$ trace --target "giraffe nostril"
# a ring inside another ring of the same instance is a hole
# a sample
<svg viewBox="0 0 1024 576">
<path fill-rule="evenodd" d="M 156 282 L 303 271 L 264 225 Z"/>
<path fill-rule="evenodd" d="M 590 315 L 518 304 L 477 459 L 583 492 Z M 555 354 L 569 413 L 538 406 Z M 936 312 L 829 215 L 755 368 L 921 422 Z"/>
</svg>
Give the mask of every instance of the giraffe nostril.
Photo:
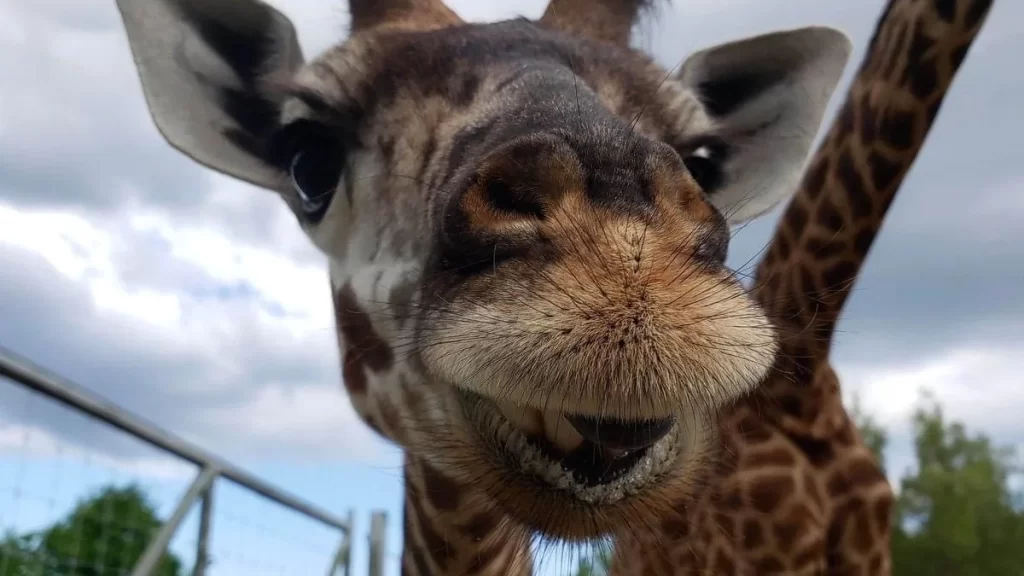
<svg viewBox="0 0 1024 576">
<path fill-rule="evenodd" d="M 588 416 L 566 415 L 565 417 L 581 436 L 602 447 L 615 450 L 635 450 L 650 446 L 666 436 L 672 428 L 675 422 L 673 418 L 638 421 L 628 421 Z"/>
<path fill-rule="evenodd" d="M 534 188 L 505 180 L 499 177 L 493 177 L 487 181 L 484 190 L 486 199 L 492 207 L 504 212 L 540 219 L 544 219 L 545 215 L 544 208 Z"/>
</svg>

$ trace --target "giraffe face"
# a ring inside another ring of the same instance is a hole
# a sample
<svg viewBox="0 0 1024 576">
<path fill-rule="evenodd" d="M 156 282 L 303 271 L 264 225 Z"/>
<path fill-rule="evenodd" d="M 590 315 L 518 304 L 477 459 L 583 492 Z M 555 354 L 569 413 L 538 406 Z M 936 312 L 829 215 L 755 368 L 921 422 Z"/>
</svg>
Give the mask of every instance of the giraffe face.
<svg viewBox="0 0 1024 576">
<path fill-rule="evenodd" d="M 632 51 L 569 39 L 520 21 L 436 31 L 355 37 L 295 74 L 278 134 L 272 140 L 277 165 L 290 168 L 295 190 L 284 192 L 311 238 L 338 263 L 335 282 L 396 260 L 416 262 L 414 302 L 390 339 L 417 358 L 408 381 L 422 408 L 400 407 L 388 433 L 462 483 L 488 487 L 494 500 L 528 526 L 556 536 L 587 536 L 626 522 L 636 510 L 678 494 L 697 481 L 717 451 L 716 414 L 756 387 L 773 362 L 776 345 L 772 326 L 725 265 L 730 219 L 745 206 L 726 203 L 746 174 L 731 173 L 727 163 L 736 143 L 723 139 L 721 123 L 692 87 L 681 81 L 663 82 L 666 72 Z M 331 151 L 304 173 L 297 162 L 325 150 Z M 305 215 L 302 205 L 310 197 L 331 198 Z M 410 398 L 391 395 L 378 401 L 408 404 Z"/>
<path fill-rule="evenodd" d="M 402 307 L 361 304 L 401 361 L 372 376 L 354 403 L 361 414 L 392 413 L 386 434 L 464 484 L 481 488 L 503 510 L 532 528 L 553 536 L 581 538 L 613 530 L 687 492 L 710 466 L 717 450 L 716 415 L 756 387 L 773 363 L 776 345 L 773 328 L 725 264 L 730 225 L 755 217 L 788 197 L 849 52 L 848 41 L 834 30 L 811 28 L 759 37 L 696 53 L 674 76 L 631 49 L 565 35 L 525 20 L 427 30 L 394 28 L 363 31 L 304 65 L 286 20 L 266 6 L 242 0 L 150 2 L 167 13 L 194 46 L 155 45 L 153 23 L 133 37 L 134 3 L 121 4 L 148 96 L 158 88 L 177 93 L 190 113 L 166 109 L 168 98 L 150 98 L 150 107 L 166 138 L 201 162 L 278 192 L 313 243 L 330 258 L 332 281 L 354 300 L 370 300 L 384 277 L 406 295 Z M 345 353 L 360 354 L 360 339 L 340 328 Z M 360 377 L 378 369 L 357 365 Z M 358 292 L 368 277 L 375 287 Z"/>
<path fill-rule="evenodd" d="M 556 102 L 535 103 L 533 96 L 546 90 L 572 90 L 573 74 L 551 71 L 506 88 L 508 99 L 523 106 L 522 116 L 538 119 L 534 127 L 518 121 L 469 138 L 480 138 L 447 188 L 432 199 L 426 242 L 431 247 L 421 283 L 421 303 L 414 337 L 426 377 L 456 398 L 447 423 L 464 427 L 468 454 L 459 461 L 481 463 L 466 470 L 466 478 L 488 474 L 479 467 L 493 467 L 501 498 L 518 481 L 525 493 L 556 494 L 575 509 L 590 505 L 594 514 L 655 486 L 668 475 L 685 474 L 713 447 L 714 413 L 755 387 L 774 359 L 775 343 L 771 326 L 723 264 L 730 235 L 724 218 L 703 190 L 714 181 L 686 165 L 685 156 L 651 131 L 629 129 L 628 118 L 614 114 L 592 93 L 560 101 L 570 104 L 559 114 Z M 536 509 L 535 497 L 526 496 L 511 509 Z M 586 114 L 583 127 L 576 127 L 577 113 Z"/>
</svg>

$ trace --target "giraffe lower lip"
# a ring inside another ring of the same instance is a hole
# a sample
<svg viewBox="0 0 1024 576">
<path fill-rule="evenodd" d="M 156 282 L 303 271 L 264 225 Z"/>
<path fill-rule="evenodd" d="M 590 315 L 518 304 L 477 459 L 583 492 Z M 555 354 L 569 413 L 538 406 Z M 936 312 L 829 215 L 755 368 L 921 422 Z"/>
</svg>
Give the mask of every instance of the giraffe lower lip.
<svg viewBox="0 0 1024 576">
<path fill-rule="evenodd" d="M 567 454 L 562 452 L 543 437 L 529 436 L 528 440 L 550 459 L 560 464 L 564 472 L 571 475 L 579 483 L 589 487 L 610 483 L 627 474 L 649 452 L 647 447 L 635 450 L 616 450 L 605 448 L 589 440 L 584 440 L 582 444 Z"/>
</svg>

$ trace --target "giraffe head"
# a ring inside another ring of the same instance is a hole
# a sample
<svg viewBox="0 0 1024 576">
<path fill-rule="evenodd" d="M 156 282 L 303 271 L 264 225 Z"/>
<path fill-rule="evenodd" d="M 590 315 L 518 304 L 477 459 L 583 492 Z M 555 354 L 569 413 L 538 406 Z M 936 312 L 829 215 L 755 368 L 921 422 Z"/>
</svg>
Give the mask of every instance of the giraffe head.
<svg viewBox="0 0 1024 576">
<path fill-rule="evenodd" d="M 642 0 L 555 0 L 541 19 L 467 25 L 437 0 L 349 0 L 353 28 L 348 39 L 307 63 L 286 17 L 257 0 L 118 0 L 151 113 L 165 139 L 199 163 L 278 193 L 313 243 L 329 258 L 349 395 L 363 418 L 431 466 L 480 492 L 493 504 L 534 530 L 565 538 L 585 538 L 620 527 L 638 514 L 684 495 L 710 466 L 717 448 L 716 413 L 756 388 L 773 363 L 777 343 L 769 321 L 724 264 L 731 227 L 756 217 L 790 197 L 850 52 L 849 40 L 837 30 L 815 27 L 772 33 L 701 50 L 670 72 L 627 45 Z"/>
</svg>

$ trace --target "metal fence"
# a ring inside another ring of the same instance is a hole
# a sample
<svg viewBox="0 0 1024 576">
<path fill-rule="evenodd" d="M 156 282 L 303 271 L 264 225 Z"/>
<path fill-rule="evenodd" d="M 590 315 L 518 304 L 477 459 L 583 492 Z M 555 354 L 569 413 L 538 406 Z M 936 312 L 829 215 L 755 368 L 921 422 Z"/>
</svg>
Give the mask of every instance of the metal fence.
<svg viewBox="0 0 1024 576">
<path fill-rule="evenodd" d="M 94 419 L 98 420 L 198 467 L 199 471 L 169 517 L 150 540 L 131 571 L 130 576 L 152 576 L 186 516 L 195 505 L 199 505 L 199 522 L 194 576 L 205 576 L 209 565 L 209 545 L 211 534 L 211 518 L 214 506 L 213 487 L 218 479 L 227 480 L 259 496 L 340 532 L 340 541 L 325 570 L 327 576 L 352 576 L 352 538 L 355 526 L 352 510 L 342 518 L 270 484 L 248 472 L 189 442 L 152 425 L 109 402 L 7 350 L 0 347 L 0 376 L 45 396 Z M 369 539 L 369 571 L 371 576 L 381 576 L 383 569 L 386 517 L 384 512 L 373 511 Z"/>
</svg>

